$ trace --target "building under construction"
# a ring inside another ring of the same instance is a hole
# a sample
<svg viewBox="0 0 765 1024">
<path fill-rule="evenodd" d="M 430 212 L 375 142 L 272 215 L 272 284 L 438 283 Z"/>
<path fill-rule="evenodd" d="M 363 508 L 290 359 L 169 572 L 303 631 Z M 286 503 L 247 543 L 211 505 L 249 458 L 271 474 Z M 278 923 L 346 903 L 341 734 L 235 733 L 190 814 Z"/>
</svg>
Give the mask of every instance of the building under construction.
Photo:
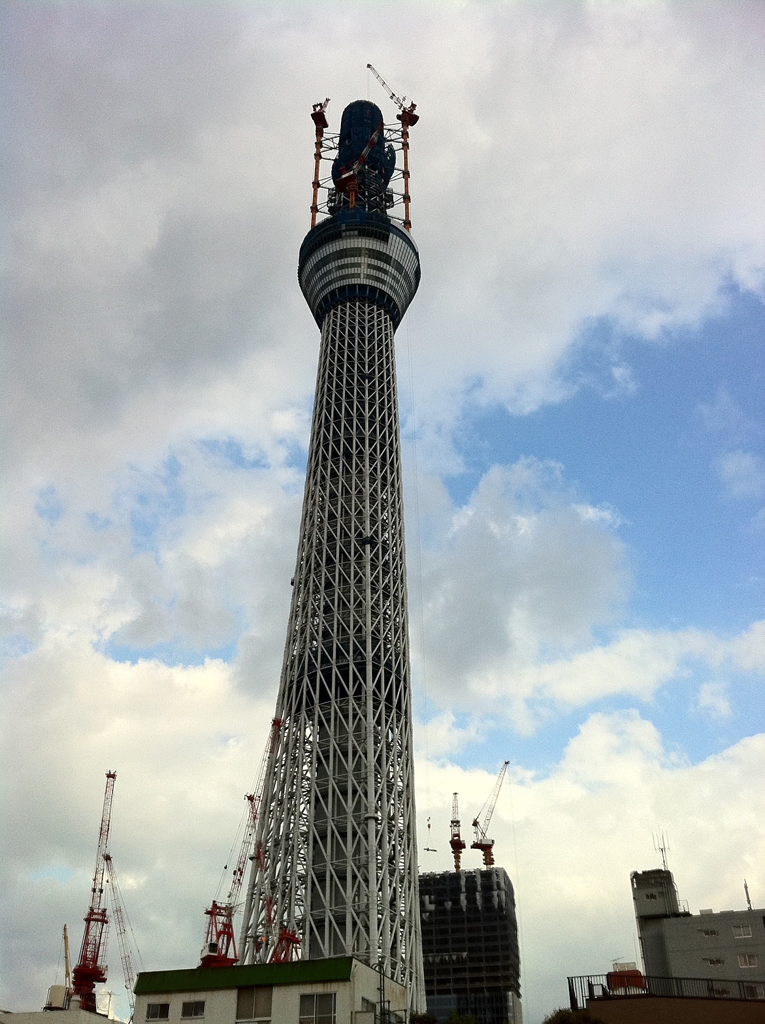
<svg viewBox="0 0 765 1024">
<path fill-rule="evenodd" d="M 520 983 L 520 962 L 514 892 L 511 882 L 504 868 L 494 866 L 476 870 L 421 874 L 419 879 L 423 954 L 427 1008 L 443 1024 L 454 1011 L 459 1015 L 473 1014 L 478 1024 L 521 1024 Z"/>
</svg>

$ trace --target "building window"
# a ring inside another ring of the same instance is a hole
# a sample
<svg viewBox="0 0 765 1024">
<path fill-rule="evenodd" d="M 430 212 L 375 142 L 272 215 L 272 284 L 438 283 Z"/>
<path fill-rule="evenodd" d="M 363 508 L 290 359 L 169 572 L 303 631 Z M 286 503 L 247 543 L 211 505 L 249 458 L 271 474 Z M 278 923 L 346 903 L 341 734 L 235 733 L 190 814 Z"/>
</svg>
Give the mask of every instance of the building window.
<svg viewBox="0 0 765 1024">
<path fill-rule="evenodd" d="M 752 928 L 750 924 L 734 924 L 732 927 L 733 936 L 735 939 L 744 938 L 752 938 Z"/>
<path fill-rule="evenodd" d="M 648 900 L 657 900 L 658 898 L 657 894 L 655 893 L 650 892 L 645 894 L 645 898 Z"/>
<path fill-rule="evenodd" d="M 181 1018 L 197 1018 L 204 1017 L 205 1007 L 205 1001 L 191 1001 L 182 1003 Z"/>
<path fill-rule="evenodd" d="M 336 993 L 323 993 L 321 994 L 305 994 L 300 996 L 300 1013 L 299 1024 L 335 1024 L 336 1019 L 335 1014 Z"/>
<path fill-rule="evenodd" d="M 708 963 L 709 966 L 721 966 L 725 962 L 723 958 L 717 958 L 705 957 L 701 959 Z"/>
<path fill-rule="evenodd" d="M 265 1022 L 270 1021 L 272 1013 L 272 986 L 263 986 L 261 987 L 249 987 L 237 989 L 237 1006 L 236 1017 L 237 1021 L 254 1021 Z"/>
<path fill-rule="evenodd" d="M 706 937 L 713 937 L 718 935 L 719 933 L 717 929 L 709 929 L 699 928 L 698 931 Z"/>
<path fill-rule="evenodd" d="M 168 1020 L 169 1016 L 169 1003 L 147 1003 L 146 1018 L 148 1020 Z"/>
<path fill-rule="evenodd" d="M 756 954 L 746 953 L 738 955 L 739 968 L 754 968 L 758 967 L 758 958 Z"/>
</svg>

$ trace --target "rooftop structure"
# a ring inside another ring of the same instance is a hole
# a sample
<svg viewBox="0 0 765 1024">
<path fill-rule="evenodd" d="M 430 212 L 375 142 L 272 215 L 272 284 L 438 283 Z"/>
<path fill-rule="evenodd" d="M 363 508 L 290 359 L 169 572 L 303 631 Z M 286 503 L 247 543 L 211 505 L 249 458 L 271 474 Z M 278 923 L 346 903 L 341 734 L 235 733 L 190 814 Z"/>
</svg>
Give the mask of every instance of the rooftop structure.
<svg viewBox="0 0 765 1024">
<path fill-rule="evenodd" d="M 322 334 L 298 551 L 272 747 L 265 775 L 239 945 L 240 963 L 251 965 L 292 958 L 357 957 L 406 988 L 412 1009 L 425 1009 L 418 904 L 409 657 L 400 449 L 393 335 L 417 289 L 420 275 L 419 255 L 407 225 L 392 220 L 395 141 L 406 151 L 410 116 L 402 107 L 400 128 L 388 129 L 376 104 L 357 100 L 344 110 L 339 136 L 325 137 L 327 103 L 315 105 L 316 163 L 312 225 L 300 248 L 299 284 Z M 320 160 L 334 156 L 326 205 L 318 207 Z M 315 223 L 320 208 L 329 215 Z M 408 212 L 408 170 L 404 187 Z"/>
<path fill-rule="evenodd" d="M 680 906 L 672 873 L 665 868 L 642 872 L 633 872 L 631 876 L 632 890 L 645 974 L 667 978 L 695 978 L 715 981 L 734 980 L 748 985 L 765 983 L 765 909 L 755 909 L 723 911 L 702 910 L 699 914 L 691 914 Z"/>
<path fill-rule="evenodd" d="M 231 966 L 140 973 L 136 981 L 135 1024 L 152 1021 L 174 1024 L 194 1020 L 204 1024 L 236 1024 L 242 1022 L 265 1024 L 288 1022 L 303 1024 L 404 1024 L 407 990 L 358 960 L 348 956 L 330 959 L 242 966 Z"/>
<path fill-rule="evenodd" d="M 521 1024 L 520 981 L 520 962 L 513 886 L 504 868 L 492 867 L 471 871 L 464 870 L 420 875 L 420 890 L 424 970 L 428 1012 L 436 1016 L 441 1024 L 454 1012 L 460 1015 L 472 1014 L 478 1024 Z"/>
</svg>

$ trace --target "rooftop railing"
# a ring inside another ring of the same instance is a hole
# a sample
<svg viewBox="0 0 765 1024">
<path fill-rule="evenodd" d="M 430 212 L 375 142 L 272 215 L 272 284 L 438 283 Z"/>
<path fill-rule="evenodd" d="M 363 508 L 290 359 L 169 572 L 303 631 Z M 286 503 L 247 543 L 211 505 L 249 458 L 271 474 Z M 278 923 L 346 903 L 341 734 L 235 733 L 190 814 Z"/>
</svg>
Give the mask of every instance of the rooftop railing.
<svg viewBox="0 0 765 1024">
<path fill-rule="evenodd" d="M 653 997 L 676 998 L 753 1000 L 765 1001 L 765 982 L 719 979 L 677 978 L 667 978 L 643 975 L 636 971 L 624 972 L 612 972 L 602 975 L 568 977 L 568 984 L 571 1010 L 587 1009 L 587 1001 Z"/>
</svg>

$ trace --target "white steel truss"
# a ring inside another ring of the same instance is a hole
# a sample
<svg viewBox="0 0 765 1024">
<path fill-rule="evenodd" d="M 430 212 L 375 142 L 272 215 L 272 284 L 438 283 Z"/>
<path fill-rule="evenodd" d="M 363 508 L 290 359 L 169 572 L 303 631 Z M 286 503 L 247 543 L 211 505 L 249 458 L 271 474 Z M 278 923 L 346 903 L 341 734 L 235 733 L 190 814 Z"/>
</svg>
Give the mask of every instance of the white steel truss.
<svg viewBox="0 0 765 1024">
<path fill-rule="evenodd" d="M 281 722 L 263 793 L 257 840 L 240 941 L 241 963 L 269 960 L 284 928 L 300 937 L 300 956 L 310 959 L 355 954 L 408 987 L 411 1008 L 425 1009 L 419 916 L 402 491 L 394 345 L 394 321 L 380 303 L 366 298 L 349 298 L 334 305 L 323 315 L 320 357 L 294 587 L 276 717 Z"/>
</svg>

